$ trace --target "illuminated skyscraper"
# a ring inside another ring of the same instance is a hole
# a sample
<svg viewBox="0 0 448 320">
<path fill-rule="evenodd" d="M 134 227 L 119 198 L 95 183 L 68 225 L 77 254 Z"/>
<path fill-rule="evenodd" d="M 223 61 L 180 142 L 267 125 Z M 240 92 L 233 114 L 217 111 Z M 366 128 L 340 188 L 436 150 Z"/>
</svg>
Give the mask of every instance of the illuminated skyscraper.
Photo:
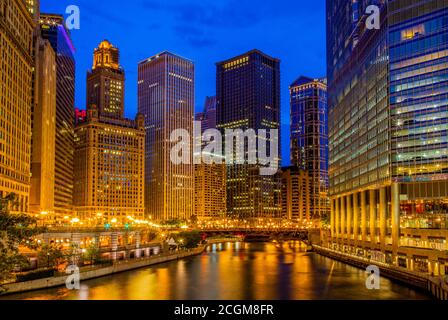
<svg viewBox="0 0 448 320">
<path fill-rule="evenodd" d="M 119 63 L 119 49 L 114 47 L 109 41 L 105 40 L 100 43 L 99 47 L 95 49 L 93 63 L 92 71 L 87 74 L 87 106 L 96 105 L 100 115 L 119 119 L 124 116 L 124 90 L 125 74 Z"/>
<path fill-rule="evenodd" d="M 141 62 L 138 67 L 138 110 L 145 116 L 146 136 L 146 156 L 145 186 L 146 190 L 145 203 L 147 214 L 158 220 L 183 219 L 188 219 L 193 215 L 194 207 L 194 167 L 191 153 L 190 157 L 190 164 L 174 164 L 170 158 L 170 152 L 175 143 L 170 143 L 170 135 L 174 130 L 183 129 L 193 136 L 195 71 L 193 62 L 168 52 L 163 52 Z"/>
<path fill-rule="evenodd" d="M 53 48 L 56 54 L 56 127 L 55 190 L 54 198 L 55 204 L 55 213 L 60 217 L 73 214 L 73 184 L 74 130 L 74 111 L 75 89 L 75 65 L 74 54 L 75 50 L 68 31 L 65 26 L 63 16 L 50 14 L 41 14 L 40 19 L 41 33 L 43 38 L 49 41 Z"/>
<path fill-rule="evenodd" d="M 75 174 L 74 201 L 77 215 L 83 220 L 91 224 L 114 223 L 130 223 L 136 220 L 143 220 L 145 216 L 144 199 L 144 165 L 145 135 L 144 118 L 142 114 L 137 115 L 135 121 L 123 118 L 123 112 L 124 73 L 119 64 L 118 49 L 113 47 L 109 42 L 103 41 L 94 53 L 94 70 L 88 73 L 87 86 L 93 88 L 99 87 L 94 94 L 95 98 L 91 102 L 86 112 L 75 109 L 76 126 L 75 131 L 75 161 L 74 170 Z M 114 85 L 113 76 L 115 72 L 123 77 Z M 107 102 L 119 100 L 120 104 L 108 104 Z M 99 108 L 94 102 L 103 103 L 103 108 Z M 117 92 L 118 96 L 114 97 Z"/>
<path fill-rule="evenodd" d="M 328 65 L 330 144 L 330 188 L 332 208 L 332 232 L 333 244 L 336 248 L 368 257 L 374 251 L 380 251 L 379 260 L 413 270 L 444 275 L 448 264 L 441 251 L 446 250 L 448 221 L 448 150 L 447 146 L 448 112 L 448 69 L 447 65 L 448 49 L 448 1 L 427 0 L 377 1 L 381 9 L 381 26 L 379 30 L 366 30 L 366 2 L 347 0 L 327 0 L 328 20 Z"/>
<path fill-rule="evenodd" d="M 201 121 L 201 127 L 203 132 L 209 129 L 216 129 L 217 127 L 217 122 L 216 124 L 217 119 L 216 98 L 215 96 L 211 97 L 206 97 L 206 99 L 204 107 L 204 111 L 196 115 L 196 121 Z"/>
<path fill-rule="evenodd" d="M 26 0 L 27 7 L 29 12 L 30 12 L 34 19 L 36 23 L 37 22 L 39 18 L 40 12 L 40 1 L 38 0 Z"/>
<path fill-rule="evenodd" d="M 30 203 L 30 212 L 36 214 L 42 214 L 53 219 L 54 209 L 55 165 L 56 118 L 56 56 L 53 49 L 48 41 L 38 37 L 36 38 L 34 84 L 34 95 L 32 133 L 31 174 Z"/>
<path fill-rule="evenodd" d="M 217 63 L 217 126 L 224 134 L 226 129 L 258 130 L 263 129 L 269 131 L 273 129 L 280 130 L 280 61 L 257 50 L 249 52 L 222 62 Z M 280 175 L 264 176 L 260 174 L 260 165 L 238 164 L 227 165 L 227 212 L 229 216 L 242 219 L 251 218 L 279 218 L 281 214 Z"/>
<path fill-rule="evenodd" d="M 31 121 L 33 82 L 33 37 L 34 23 L 25 1 L 21 0 L 11 0 L 0 4 L 0 77 L 1 81 L 0 92 L 0 196 L 5 196 L 14 192 L 18 197 L 18 203 L 12 207 L 12 211 L 21 212 L 27 212 L 29 208 L 31 133 Z"/>
<path fill-rule="evenodd" d="M 74 165 L 75 169 L 74 203 L 77 215 L 84 223 L 92 225 L 102 225 L 107 222 L 124 224 L 144 219 L 144 140 L 145 135 L 144 126 L 144 120 L 142 115 L 137 115 L 136 120 L 109 118 L 100 115 L 95 105 L 88 107 L 86 119 L 81 119 L 75 129 L 75 142 L 76 148 Z"/>
<path fill-rule="evenodd" d="M 224 157 L 213 154 L 214 158 L 221 159 L 222 163 L 206 164 L 207 163 L 195 164 L 195 215 L 200 219 L 207 219 L 222 218 L 226 217 L 227 210 L 226 193 L 226 165 L 224 162 Z M 201 122 L 202 133 L 210 129 L 216 129 L 216 97 L 207 97 L 205 102 L 204 111 L 196 115 L 196 120 Z"/>
<path fill-rule="evenodd" d="M 329 148 L 328 143 L 328 124 L 327 91 L 326 80 L 321 80 L 304 77 L 299 77 L 290 87 L 291 119 L 291 156 L 292 164 L 297 167 L 309 173 L 312 182 L 311 197 L 311 218 L 318 220 L 327 216 L 330 212 L 328 193 L 329 184 L 328 169 Z"/>
</svg>

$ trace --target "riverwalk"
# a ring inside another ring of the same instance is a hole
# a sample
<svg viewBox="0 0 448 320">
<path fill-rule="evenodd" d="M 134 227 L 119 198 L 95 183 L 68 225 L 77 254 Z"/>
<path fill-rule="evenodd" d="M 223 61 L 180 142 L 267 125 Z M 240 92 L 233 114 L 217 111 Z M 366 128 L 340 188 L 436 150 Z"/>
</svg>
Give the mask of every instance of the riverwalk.
<svg viewBox="0 0 448 320">
<path fill-rule="evenodd" d="M 413 271 L 383 263 L 378 262 L 361 257 L 358 257 L 315 245 L 313 245 L 314 252 L 327 257 L 359 268 L 365 270 L 368 266 L 373 265 L 377 266 L 380 270 L 382 276 L 392 279 L 416 288 L 429 291 L 436 299 L 447 301 L 448 299 L 448 285 L 444 279 L 432 277 L 422 273 Z"/>
<path fill-rule="evenodd" d="M 224 239 L 211 239 L 207 244 L 201 245 L 197 248 L 173 253 L 163 253 L 155 256 L 121 261 L 116 261 L 111 265 L 104 267 L 90 267 L 80 268 L 80 281 L 83 281 L 98 278 L 132 270 L 186 258 L 202 254 L 208 246 L 219 243 L 242 241 L 238 238 L 228 238 Z M 48 278 L 44 278 L 30 281 L 12 283 L 3 285 L 3 288 L 7 290 L 0 295 L 4 295 L 44 289 L 62 286 L 65 286 L 67 279 L 70 274 Z"/>
</svg>

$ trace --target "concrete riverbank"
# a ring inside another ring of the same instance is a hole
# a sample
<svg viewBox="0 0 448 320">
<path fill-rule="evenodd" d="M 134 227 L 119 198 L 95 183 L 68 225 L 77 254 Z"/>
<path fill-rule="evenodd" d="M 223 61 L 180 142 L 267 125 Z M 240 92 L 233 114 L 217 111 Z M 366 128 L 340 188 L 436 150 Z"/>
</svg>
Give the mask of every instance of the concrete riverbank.
<svg viewBox="0 0 448 320">
<path fill-rule="evenodd" d="M 207 244 L 191 250 L 173 253 L 162 254 L 155 256 L 139 259 L 135 259 L 123 261 L 116 261 L 112 265 L 105 267 L 97 267 L 82 269 L 80 271 L 80 281 L 83 281 L 115 274 L 151 266 L 172 261 L 178 260 L 202 254 L 208 246 L 219 243 L 240 241 L 240 239 L 231 239 L 216 239 L 210 240 Z M 5 295 L 24 292 L 44 289 L 62 286 L 65 286 L 68 275 L 64 275 L 62 276 L 39 279 L 30 281 L 7 284 L 2 286 L 7 290 L 0 295 Z"/>
<path fill-rule="evenodd" d="M 357 257 L 339 252 L 326 248 L 315 245 L 313 245 L 314 252 L 327 257 L 353 266 L 365 270 L 369 265 L 374 265 L 380 268 L 381 275 L 388 278 L 422 290 L 427 290 L 437 299 L 447 301 L 448 299 L 448 286 L 443 279 L 439 278 L 430 277 L 424 274 L 407 270 L 402 268 L 397 267 L 386 264 L 373 261 L 365 258 Z"/>
</svg>

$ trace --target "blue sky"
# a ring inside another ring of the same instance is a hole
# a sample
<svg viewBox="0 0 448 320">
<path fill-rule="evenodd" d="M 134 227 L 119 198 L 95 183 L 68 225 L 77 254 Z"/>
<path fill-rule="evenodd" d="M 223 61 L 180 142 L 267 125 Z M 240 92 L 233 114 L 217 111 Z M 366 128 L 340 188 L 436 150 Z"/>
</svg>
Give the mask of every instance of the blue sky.
<svg viewBox="0 0 448 320">
<path fill-rule="evenodd" d="M 288 85 L 301 75 L 312 77 L 323 77 L 326 72 L 325 49 L 325 0 L 310 1 L 298 0 L 201 0 L 127 0 L 41 0 L 41 12 L 52 13 L 65 13 L 67 5 L 76 5 L 80 8 L 81 18 L 81 29 L 72 31 L 72 36 L 76 49 L 77 76 L 76 87 L 76 107 L 85 108 L 85 83 L 87 70 L 91 67 L 93 50 L 103 39 L 107 39 L 120 49 L 122 65 L 126 73 L 125 111 L 127 117 L 134 117 L 137 109 L 137 63 L 159 52 L 167 50 L 193 60 L 196 66 L 196 111 L 201 111 L 206 95 L 215 95 L 215 63 L 256 48 L 281 60 L 282 102 L 282 143 L 284 163 L 289 163 L 289 100 Z"/>
</svg>

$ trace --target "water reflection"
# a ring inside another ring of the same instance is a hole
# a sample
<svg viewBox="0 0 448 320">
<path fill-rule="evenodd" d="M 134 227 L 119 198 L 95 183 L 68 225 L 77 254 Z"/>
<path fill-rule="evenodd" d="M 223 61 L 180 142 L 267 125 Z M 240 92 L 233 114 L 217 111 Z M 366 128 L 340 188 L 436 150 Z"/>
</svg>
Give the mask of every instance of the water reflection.
<svg viewBox="0 0 448 320">
<path fill-rule="evenodd" d="M 345 299 L 428 299 L 427 295 L 392 282 L 386 279 L 382 279 L 380 291 L 368 291 L 365 286 L 366 275 L 363 271 L 312 253 L 308 253 L 297 241 L 282 244 L 264 243 L 229 243 L 211 246 L 203 255 L 134 271 L 82 282 L 80 291 L 70 291 L 64 288 L 45 290 L 5 297 L 10 299 L 121 300 L 202 300 L 208 299 L 249 300 L 270 299 L 274 300 Z"/>
</svg>

